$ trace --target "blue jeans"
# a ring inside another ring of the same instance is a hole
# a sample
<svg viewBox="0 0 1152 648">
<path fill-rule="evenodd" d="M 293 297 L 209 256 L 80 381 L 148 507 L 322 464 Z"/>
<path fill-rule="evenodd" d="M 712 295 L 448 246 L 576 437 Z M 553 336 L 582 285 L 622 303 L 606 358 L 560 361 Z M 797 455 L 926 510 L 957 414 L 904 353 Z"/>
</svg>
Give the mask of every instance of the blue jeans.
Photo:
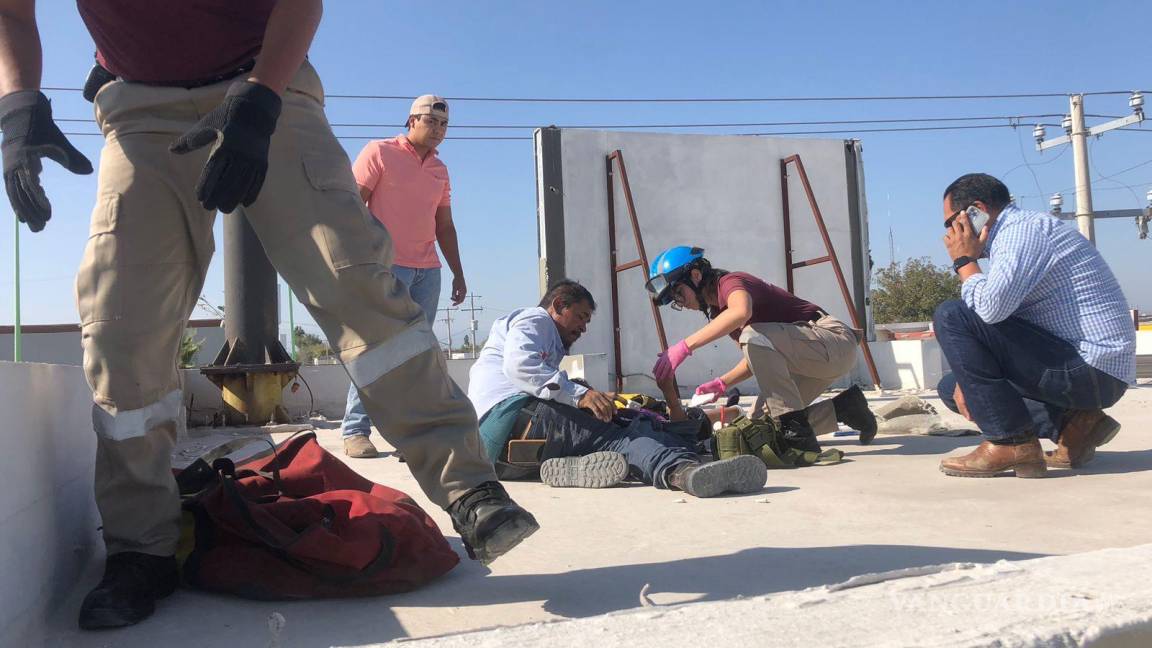
<svg viewBox="0 0 1152 648">
<path fill-rule="evenodd" d="M 411 299 L 421 307 L 430 325 L 434 323 L 437 312 L 441 285 L 440 268 L 415 268 L 393 265 L 391 270 L 395 278 L 401 282 L 408 288 Z M 362 404 L 358 391 L 354 383 L 349 386 L 346 407 L 346 412 L 342 425 L 342 436 L 346 437 L 370 434 L 372 424 Z"/>
<path fill-rule="evenodd" d="M 1013 316 L 996 324 L 987 324 L 961 300 L 951 300 L 941 304 L 935 311 L 934 324 L 936 336 L 953 372 L 942 379 L 938 387 L 941 399 L 952 411 L 958 411 L 953 396 L 956 385 L 960 385 L 969 412 L 984 436 L 992 442 L 1017 443 L 1040 437 L 1057 440 L 1064 423 L 1073 411 L 1104 409 L 1116 403 L 1127 389 L 1128 384 L 1087 364 L 1072 345 L 1035 325 Z"/>
<path fill-rule="evenodd" d="M 693 430 L 684 435 L 671 433 L 647 418 L 637 418 L 628 422 L 604 422 L 575 407 L 550 401 L 534 400 L 535 410 L 531 420 L 530 438 L 544 438 L 546 442 L 540 457 L 542 461 L 552 458 L 585 455 L 600 451 L 620 452 L 628 462 L 631 477 L 658 488 L 668 488 L 666 480 L 668 468 L 687 461 L 699 461 L 695 451 L 696 441 Z"/>
</svg>

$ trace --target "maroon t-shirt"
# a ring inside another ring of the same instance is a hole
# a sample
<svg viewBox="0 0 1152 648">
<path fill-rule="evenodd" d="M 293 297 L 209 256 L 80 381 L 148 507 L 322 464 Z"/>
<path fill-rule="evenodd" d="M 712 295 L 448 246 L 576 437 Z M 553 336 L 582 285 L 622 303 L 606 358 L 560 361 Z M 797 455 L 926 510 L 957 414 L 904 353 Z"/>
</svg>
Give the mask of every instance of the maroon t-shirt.
<svg viewBox="0 0 1152 648">
<path fill-rule="evenodd" d="M 721 312 L 726 310 L 728 299 L 731 293 L 737 290 L 743 290 L 749 293 L 752 303 L 752 316 L 748 323 L 782 322 L 787 323 L 816 320 L 822 309 L 818 306 L 800 298 L 777 286 L 768 283 L 750 274 L 741 272 L 730 272 L 719 279 L 717 284 L 718 304 Z M 739 330 L 730 334 L 733 339 L 739 339 Z"/>
<path fill-rule="evenodd" d="M 97 47 L 97 60 L 109 71 L 128 80 L 155 83 L 205 80 L 232 72 L 255 57 L 260 51 L 268 18 L 276 0 L 77 0 L 78 9 Z"/>
</svg>

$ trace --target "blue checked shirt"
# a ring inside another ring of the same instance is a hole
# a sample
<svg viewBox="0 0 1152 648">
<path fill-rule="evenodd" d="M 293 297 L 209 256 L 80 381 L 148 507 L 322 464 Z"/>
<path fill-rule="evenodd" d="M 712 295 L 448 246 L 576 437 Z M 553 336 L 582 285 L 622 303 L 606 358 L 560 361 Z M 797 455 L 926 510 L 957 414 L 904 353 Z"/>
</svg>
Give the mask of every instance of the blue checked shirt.
<svg viewBox="0 0 1152 648">
<path fill-rule="evenodd" d="M 1010 203 L 991 226 L 986 247 L 985 272 L 970 276 L 962 285 L 961 297 L 984 321 L 993 324 L 1015 316 L 1046 330 L 1075 346 L 1087 364 L 1130 384 L 1135 382 L 1135 330 L 1126 299 L 1115 277 L 1099 252 L 1077 231 L 1048 214 L 1022 210 Z"/>
</svg>

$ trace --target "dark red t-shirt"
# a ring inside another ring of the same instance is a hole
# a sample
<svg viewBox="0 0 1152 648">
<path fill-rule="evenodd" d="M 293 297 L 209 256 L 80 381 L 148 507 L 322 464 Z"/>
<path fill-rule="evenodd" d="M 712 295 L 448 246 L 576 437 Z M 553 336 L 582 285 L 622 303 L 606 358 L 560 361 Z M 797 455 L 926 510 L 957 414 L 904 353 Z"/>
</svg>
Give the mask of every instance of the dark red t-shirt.
<svg viewBox="0 0 1152 648">
<path fill-rule="evenodd" d="M 748 323 L 781 322 L 790 323 L 817 319 L 822 308 L 796 296 L 777 286 L 768 283 L 750 274 L 741 272 L 730 272 L 719 279 L 717 284 L 718 304 L 721 312 L 726 310 L 728 299 L 731 293 L 737 290 L 743 290 L 749 293 L 752 301 L 752 316 Z M 730 334 L 733 339 L 739 339 L 739 330 Z"/>
<path fill-rule="evenodd" d="M 77 0 L 78 9 L 97 47 L 97 60 L 109 71 L 128 80 L 155 83 L 205 80 L 232 72 L 255 57 L 260 51 L 268 18 L 276 0 Z"/>
</svg>

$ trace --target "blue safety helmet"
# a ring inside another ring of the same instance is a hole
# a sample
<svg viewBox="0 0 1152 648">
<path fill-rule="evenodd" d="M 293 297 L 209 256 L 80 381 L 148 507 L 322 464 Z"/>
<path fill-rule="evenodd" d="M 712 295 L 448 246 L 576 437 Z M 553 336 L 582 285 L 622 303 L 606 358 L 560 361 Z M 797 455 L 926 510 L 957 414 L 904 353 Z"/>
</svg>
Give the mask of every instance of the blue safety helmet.
<svg viewBox="0 0 1152 648">
<path fill-rule="evenodd" d="M 650 265 L 649 276 L 646 287 L 655 303 L 659 306 L 668 305 L 673 299 L 672 288 L 678 283 L 685 280 L 693 267 L 697 267 L 698 262 L 702 260 L 704 250 L 698 247 L 680 246 L 675 246 L 664 251 L 654 258 Z"/>
</svg>

